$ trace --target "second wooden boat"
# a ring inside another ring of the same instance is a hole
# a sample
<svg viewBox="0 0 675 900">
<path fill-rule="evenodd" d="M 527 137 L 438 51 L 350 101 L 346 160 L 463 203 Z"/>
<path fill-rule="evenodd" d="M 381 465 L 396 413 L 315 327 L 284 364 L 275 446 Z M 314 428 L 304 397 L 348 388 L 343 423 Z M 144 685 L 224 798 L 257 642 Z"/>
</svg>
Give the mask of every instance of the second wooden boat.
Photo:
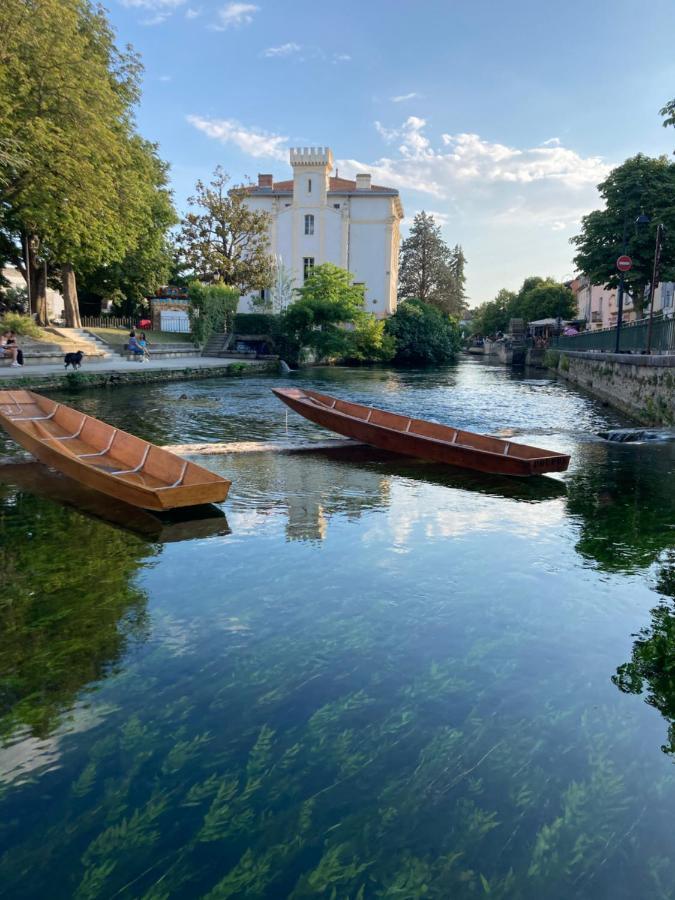
<svg viewBox="0 0 675 900">
<path fill-rule="evenodd" d="M 570 459 L 568 455 L 479 434 L 346 401 L 311 390 L 293 389 L 272 389 L 284 403 L 304 417 L 328 429 L 358 441 L 393 452 L 489 473 L 528 476 L 566 470 Z"/>
<path fill-rule="evenodd" d="M 97 419 L 33 392 L 17 390 L 0 392 L 0 424 L 14 440 L 39 460 L 87 486 L 137 507 L 154 510 L 163 510 L 225 501 L 231 482 L 200 466 Z"/>
</svg>

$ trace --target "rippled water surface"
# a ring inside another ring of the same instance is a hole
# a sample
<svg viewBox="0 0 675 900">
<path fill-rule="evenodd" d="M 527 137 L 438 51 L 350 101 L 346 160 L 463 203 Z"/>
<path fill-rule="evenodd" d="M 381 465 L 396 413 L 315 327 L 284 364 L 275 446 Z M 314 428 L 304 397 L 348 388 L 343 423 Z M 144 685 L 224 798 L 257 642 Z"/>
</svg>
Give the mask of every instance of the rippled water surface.
<svg viewBox="0 0 675 900">
<path fill-rule="evenodd" d="M 675 718 L 675 443 L 615 445 L 596 439 L 595 432 L 627 425 L 617 414 L 561 383 L 468 360 L 442 371 L 316 370 L 291 377 L 295 383 L 427 418 L 572 453 L 569 472 L 533 482 L 486 477 L 360 449 L 310 449 L 330 436 L 286 410 L 269 391 L 280 378 L 235 378 L 64 395 L 65 402 L 159 443 L 275 440 L 303 448 L 297 453 L 241 453 L 199 458 L 234 481 L 223 517 L 160 525 L 99 501 L 80 511 L 66 485 L 30 465 L 0 468 L 0 554 L 5 582 L 0 598 L 0 896 L 35 898 L 417 898 L 674 898 Z M 0 442 L 0 455 L 20 457 L 10 441 Z"/>
</svg>

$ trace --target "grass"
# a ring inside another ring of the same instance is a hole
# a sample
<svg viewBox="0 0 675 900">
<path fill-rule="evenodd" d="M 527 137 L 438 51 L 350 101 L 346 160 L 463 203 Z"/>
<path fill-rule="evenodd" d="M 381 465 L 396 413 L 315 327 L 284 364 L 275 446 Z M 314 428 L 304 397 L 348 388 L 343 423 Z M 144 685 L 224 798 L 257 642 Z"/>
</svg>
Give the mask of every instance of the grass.
<svg viewBox="0 0 675 900">
<path fill-rule="evenodd" d="M 161 344 L 176 344 L 181 343 L 194 344 L 192 334 L 154 331 L 146 331 L 146 337 L 150 347 Z M 129 333 L 129 329 L 111 328 L 87 328 L 88 331 L 105 341 L 111 345 L 121 347 L 128 342 Z M 141 331 L 137 328 L 137 335 Z"/>
</svg>

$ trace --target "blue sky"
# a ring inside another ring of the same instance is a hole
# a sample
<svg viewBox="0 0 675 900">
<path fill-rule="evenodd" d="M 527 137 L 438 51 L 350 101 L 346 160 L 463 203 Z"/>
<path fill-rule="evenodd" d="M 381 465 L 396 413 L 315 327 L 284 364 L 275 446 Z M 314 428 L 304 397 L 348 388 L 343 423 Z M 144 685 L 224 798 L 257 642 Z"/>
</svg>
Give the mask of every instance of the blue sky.
<svg viewBox="0 0 675 900">
<path fill-rule="evenodd" d="M 161 155 L 169 162 L 177 206 L 181 212 L 197 178 L 207 179 L 218 163 L 238 182 L 262 171 L 289 178 L 288 146 L 330 145 L 342 176 L 371 170 L 375 182 L 399 188 L 408 223 L 419 209 L 435 212 L 448 244 L 462 243 L 467 257 L 467 288 L 472 305 L 492 298 L 501 287 L 516 288 L 528 274 L 568 276 L 573 270 L 570 240 L 582 215 L 599 205 L 595 186 L 613 166 L 639 151 L 654 155 L 674 151 L 675 130 L 662 128 L 658 111 L 675 93 L 675 2 L 658 0 L 642 5 L 630 0 L 384 0 L 346 0 L 335 6 L 303 0 L 252 0 L 248 3 L 201 0 L 109 0 L 109 11 L 120 44 L 131 43 L 141 53 L 146 71 L 138 125 L 144 136 L 159 143 Z"/>
</svg>

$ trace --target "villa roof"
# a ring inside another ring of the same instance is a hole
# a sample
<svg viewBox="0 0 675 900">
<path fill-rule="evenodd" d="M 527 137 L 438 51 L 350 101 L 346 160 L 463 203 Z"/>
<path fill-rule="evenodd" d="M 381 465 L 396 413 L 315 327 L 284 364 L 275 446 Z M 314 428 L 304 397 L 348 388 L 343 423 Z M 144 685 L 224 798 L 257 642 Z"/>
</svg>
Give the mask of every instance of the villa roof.
<svg viewBox="0 0 675 900">
<path fill-rule="evenodd" d="M 368 190 L 357 190 L 356 181 L 339 177 L 333 177 L 331 176 L 329 180 L 329 193 L 347 193 L 354 192 L 360 194 L 367 194 Z M 294 181 L 292 179 L 288 180 L 275 182 L 272 188 L 261 188 L 256 185 L 252 187 L 251 192 L 267 194 L 277 192 L 288 192 L 292 193 Z M 388 193 L 397 195 L 398 191 L 394 188 L 383 186 L 371 185 L 370 190 L 372 192 Z"/>
</svg>

